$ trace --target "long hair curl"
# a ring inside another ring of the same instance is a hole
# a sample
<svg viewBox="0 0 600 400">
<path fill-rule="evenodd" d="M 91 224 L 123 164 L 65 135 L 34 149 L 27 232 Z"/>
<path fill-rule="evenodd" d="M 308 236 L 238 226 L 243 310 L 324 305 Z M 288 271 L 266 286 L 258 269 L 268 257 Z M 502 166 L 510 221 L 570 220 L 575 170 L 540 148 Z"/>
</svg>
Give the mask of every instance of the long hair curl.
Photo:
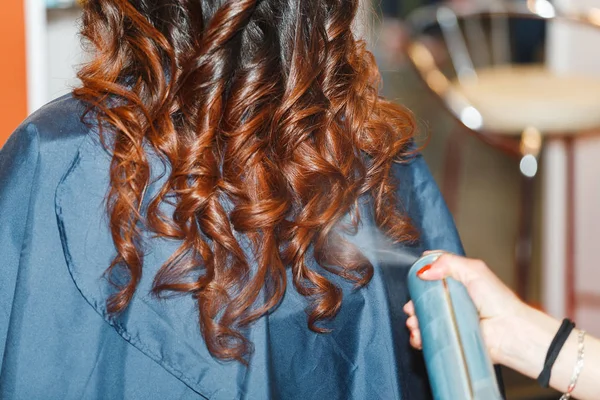
<svg viewBox="0 0 600 400">
<path fill-rule="evenodd" d="M 86 0 L 84 6 L 82 35 L 93 46 L 93 59 L 78 72 L 83 85 L 73 95 L 87 103 L 105 144 L 109 142 L 112 158 L 107 206 L 112 236 L 117 254 L 107 271 L 109 277 L 124 267 L 127 278 L 107 301 L 108 311 L 116 315 L 127 307 L 135 292 L 143 271 L 142 230 L 147 229 L 161 237 L 179 241 L 180 247 L 155 275 L 153 290 L 156 295 L 188 294 L 197 302 L 199 325 L 208 350 L 217 358 L 247 362 L 252 349 L 243 329 L 279 304 L 288 286 L 286 268 L 291 268 L 292 285 L 307 299 L 308 327 L 317 332 L 326 332 L 325 322 L 337 315 L 342 301 L 342 290 L 326 276 L 338 275 L 359 288 L 369 283 L 374 267 L 356 247 L 341 238 L 337 225 L 349 214 L 353 229 L 359 224 L 358 200 L 370 195 L 375 223 L 395 242 L 413 238 L 410 223 L 398 210 L 391 164 L 407 156 L 415 128 L 413 118 L 406 110 L 378 96 L 379 76 L 373 57 L 351 31 L 360 0 Z M 169 177 L 142 213 L 142 203 L 151 179 L 149 150 L 169 164 Z M 168 216 L 162 203 L 171 204 Z M 309 257 L 317 262 L 311 268 Z"/>
</svg>

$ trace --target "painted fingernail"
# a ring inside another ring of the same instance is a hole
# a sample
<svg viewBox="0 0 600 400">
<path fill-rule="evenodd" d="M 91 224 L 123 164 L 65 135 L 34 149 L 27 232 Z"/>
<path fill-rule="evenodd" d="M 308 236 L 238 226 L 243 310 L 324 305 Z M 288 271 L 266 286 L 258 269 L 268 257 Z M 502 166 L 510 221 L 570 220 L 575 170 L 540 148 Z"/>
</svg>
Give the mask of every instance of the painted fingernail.
<svg viewBox="0 0 600 400">
<path fill-rule="evenodd" d="M 432 265 L 430 264 L 423 267 L 417 272 L 417 276 L 421 277 L 422 275 L 430 269 Z"/>
<path fill-rule="evenodd" d="M 414 336 L 413 332 L 410 332 L 410 338 L 413 339 L 414 337 Z"/>
</svg>

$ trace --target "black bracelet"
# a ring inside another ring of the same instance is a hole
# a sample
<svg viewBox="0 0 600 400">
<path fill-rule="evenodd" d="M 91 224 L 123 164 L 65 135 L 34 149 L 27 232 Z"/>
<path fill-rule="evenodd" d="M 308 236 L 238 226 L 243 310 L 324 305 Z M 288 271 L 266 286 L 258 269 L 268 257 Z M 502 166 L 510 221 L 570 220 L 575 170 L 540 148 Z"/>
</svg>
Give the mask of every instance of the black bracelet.
<svg viewBox="0 0 600 400">
<path fill-rule="evenodd" d="M 543 369 L 537 379 L 540 386 L 547 388 L 549 385 L 552 368 L 564 344 L 575 326 L 575 324 L 570 319 L 565 318 L 551 343 L 546 356 Z"/>
</svg>

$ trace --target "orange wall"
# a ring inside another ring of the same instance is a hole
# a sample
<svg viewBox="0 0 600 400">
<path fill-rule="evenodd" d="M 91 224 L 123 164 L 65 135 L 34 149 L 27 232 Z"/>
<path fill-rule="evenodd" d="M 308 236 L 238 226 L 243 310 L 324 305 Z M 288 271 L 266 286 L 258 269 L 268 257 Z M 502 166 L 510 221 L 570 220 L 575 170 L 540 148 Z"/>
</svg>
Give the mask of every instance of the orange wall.
<svg viewBox="0 0 600 400">
<path fill-rule="evenodd" d="M 26 69 L 24 7 L 23 0 L 4 0 L 0 6 L 0 148 L 12 132 L 27 115 Z"/>
</svg>

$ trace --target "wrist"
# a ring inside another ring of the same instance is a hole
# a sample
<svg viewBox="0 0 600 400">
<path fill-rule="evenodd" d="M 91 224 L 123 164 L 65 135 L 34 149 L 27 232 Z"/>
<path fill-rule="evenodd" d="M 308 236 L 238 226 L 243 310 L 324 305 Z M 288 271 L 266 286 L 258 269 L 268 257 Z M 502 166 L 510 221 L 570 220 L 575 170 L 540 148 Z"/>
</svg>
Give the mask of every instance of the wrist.
<svg viewBox="0 0 600 400">
<path fill-rule="evenodd" d="M 495 361 L 522 373 L 527 376 L 534 378 L 541 372 L 549 346 L 560 325 L 560 322 L 549 316 L 527 305 L 523 304 L 515 313 L 506 324 L 506 328 L 504 333 L 504 337 L 499 346 Z"/>
</svg>

